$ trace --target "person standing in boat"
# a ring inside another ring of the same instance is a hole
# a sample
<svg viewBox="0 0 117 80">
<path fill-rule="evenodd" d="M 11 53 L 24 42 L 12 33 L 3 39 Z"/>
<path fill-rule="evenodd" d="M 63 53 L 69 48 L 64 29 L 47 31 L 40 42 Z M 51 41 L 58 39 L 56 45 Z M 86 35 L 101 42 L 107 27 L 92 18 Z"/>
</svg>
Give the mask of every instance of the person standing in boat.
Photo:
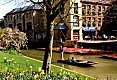
<svg viewBox="0 0 117 80">
<path fill-rule="evenodd" d="M 60 45 L 60 54 L 61 60 L 64 60 L 63 53 L 64 53 L 64 49 L 63 45 Z"/>
</svg>

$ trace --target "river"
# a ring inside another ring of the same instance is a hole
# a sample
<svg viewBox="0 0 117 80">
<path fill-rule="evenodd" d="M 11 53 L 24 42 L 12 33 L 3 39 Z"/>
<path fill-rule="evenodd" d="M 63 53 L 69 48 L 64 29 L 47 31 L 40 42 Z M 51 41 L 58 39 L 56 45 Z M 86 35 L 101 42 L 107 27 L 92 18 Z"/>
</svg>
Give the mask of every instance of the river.
<svg viewBox="0 0 117 80">
<path fill-rule="evenodd" d="M 77 72 L 88 75 L 94 77 L 98 78 L 100 80 L 117 80 L 117 61 L 115 60 L 101 58 L 99 55 L 82 55 L 68 54 L 64 54 L 64 58 L 67 59 L 68 57 L 72 58 L 70 57 L 75 57 L 77 59 L 82 59 L 91 61 L 98 62 L 98 64 L 96 64 L 92 67 L 82 67 L 67 65 L 65 64 L 57 63 L 57 60 L 60 59 L 60 54 L 56 52 L 53 52 L 52 63 L 53 64 L 69 69 L 74 71 Z M 39 60 L 43 60 L 44 55 L 44 51 L 34 50 L 35 49 L 30 49 L 28 50 L 23 50 L 21 51 L 23 55 L 25 55 Z"/>
</svg>

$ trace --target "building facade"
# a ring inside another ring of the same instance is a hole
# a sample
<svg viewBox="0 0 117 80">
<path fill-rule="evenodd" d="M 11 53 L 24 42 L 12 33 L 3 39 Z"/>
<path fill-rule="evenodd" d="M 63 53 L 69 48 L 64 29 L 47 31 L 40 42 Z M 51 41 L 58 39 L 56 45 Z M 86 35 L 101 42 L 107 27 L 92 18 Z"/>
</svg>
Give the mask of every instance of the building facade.
<svg viewBox="0 0 117 80">
<path fill-rule="evenodd" d="M 45 36 L 45 26 L 46 26 L 45 22 L 46 18 L 45 20 L 45 14 L 41 8 L 38 4 L 34 4 L 36 5 L 26 6 L 22 8 L 16 8 L 11 11 L 4 16 L 4 21 L 5 27 L 16 28 L 20 29 L 19 30 L 27 33 L 29 43 L 31 43 L 31 44 L 39 42 L 42 43 L 41 40 L 42 42 Z"/>
<path fill-rule="evenodd" d="M 71 34 L 71 40 L 82 40 L 87 38 L 92 39 L 94 39 L 98 37 L 98 33 L 100 30 L 103 22 L 104 14 L 106 10 L 110 5 L 110 0 L 71 0 L 70 3 L 72 5 L 72 9 L 70 11 L 70 18 Z"/>
<path fill-rule="evenodd" d="M 67 40 L 77 41 L 78 40 L 92 40 L 96 39 L 101 36 L 99 35 L 101 34 L 100 32 L 103 21 L 104 15 L 107 8 L 108 10 L 108 8 L 111 4 L 110 5 L 111 0 L 68 0 L 63 9 L 63 12 L 59 14 L 59 15 L 55 20 L 55 24 L 62 21 L 63 20 L 68 27 L 70 29 L 68 29 L 66 34 L 64 34 Z M 57 37 L 54 37 L 54 40 L 56 44 L 58 44 L 60 40 L 59 38 L 62 37 L 59 35 L 62 35 L 60 31 L 62 30 L 55 30 L 57 31 L 53 34 Z M 62 19 L 61 18 L 61 17 L 65 18 L 64 20 Z M 67 18 L 66 16 L 67 14 Z"/>
</svg>

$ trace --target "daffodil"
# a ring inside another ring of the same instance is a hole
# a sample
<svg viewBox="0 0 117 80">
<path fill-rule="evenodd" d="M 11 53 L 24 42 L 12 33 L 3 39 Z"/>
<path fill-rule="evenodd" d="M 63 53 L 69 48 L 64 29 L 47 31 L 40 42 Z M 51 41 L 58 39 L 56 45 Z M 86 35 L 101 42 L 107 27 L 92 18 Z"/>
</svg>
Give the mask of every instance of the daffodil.
<svg viewBox="0 0 117 80">
<path fill-rule="evenodd" d="M 3 58 L 6 59 L 6 57 Z"/>
<path fill-rule="evenodd" d="M 20 73 L 20 76 L 24 75 L 22 74 L 24 73 Z"/>
<path fill-rule="evenodd" d="M 45 74 L 43 69 L 41 72 L 41 74 Z"/>
<path fill-rule="evenodd" d="M 29 67 L 32 69 L 32 66 Z"/>
<path fill-rule="evenodd" d="M 46 80 L 46 76 L 44 76 L 44 80 Z"/>
<path fill-rule="evenodd" d="M 8 67 L 5 67 L 6 70 L 8 70 Z"/>
<path fill-rule="evenodd" d="M 35 79 L 39 78 L 39 75 L 37 73 L 34 77 Z"/>
<path fill-rule="evenodd" d="M 60 72 L 62 72 L 62 69 L 60 69 Z"/>
<path fill-rule="evenodd" d="M 38 71 L 38 72 L 42 72 L 40 71 L 42 70 L 39 66 Z"/>
<path fill-rule="evenodd" d="M 74 78 L 74 80 L 77 80 L 77 78 Z"/>
<path fill-rule="evenodd" d="M 67 72 L 63 71 L 63 75 Z"/>
<path fill-rule="evenodd" d="M 15 69 L 18 71 L 19 69 L 20 68 Z"/>
</svg>

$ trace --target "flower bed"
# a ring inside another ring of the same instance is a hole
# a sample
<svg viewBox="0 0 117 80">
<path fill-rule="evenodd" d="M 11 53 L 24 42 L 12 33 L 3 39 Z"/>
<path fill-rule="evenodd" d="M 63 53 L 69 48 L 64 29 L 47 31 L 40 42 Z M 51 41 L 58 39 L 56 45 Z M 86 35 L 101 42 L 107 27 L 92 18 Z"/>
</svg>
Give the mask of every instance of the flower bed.
<svg viewBox="0 0 117 80">
<path fill-rule="evenodd" d="M 1 51 L 0 54 L 0 80 L 97 80 L 93 78 L 88 76 L 72 72 L 65 69 L 63 69 L 60 67 L 59 67 L 52 65 L 52 69 L 50 74 L 46 75 L 45 74 L 43 70 L 41 69 L 42 65 L 42 62 L 40 61 L 35 60 L 28 58 L 25 57 L 18 53 L 14 50 L 11 50 L 7 51 Z"/>
</svg>

